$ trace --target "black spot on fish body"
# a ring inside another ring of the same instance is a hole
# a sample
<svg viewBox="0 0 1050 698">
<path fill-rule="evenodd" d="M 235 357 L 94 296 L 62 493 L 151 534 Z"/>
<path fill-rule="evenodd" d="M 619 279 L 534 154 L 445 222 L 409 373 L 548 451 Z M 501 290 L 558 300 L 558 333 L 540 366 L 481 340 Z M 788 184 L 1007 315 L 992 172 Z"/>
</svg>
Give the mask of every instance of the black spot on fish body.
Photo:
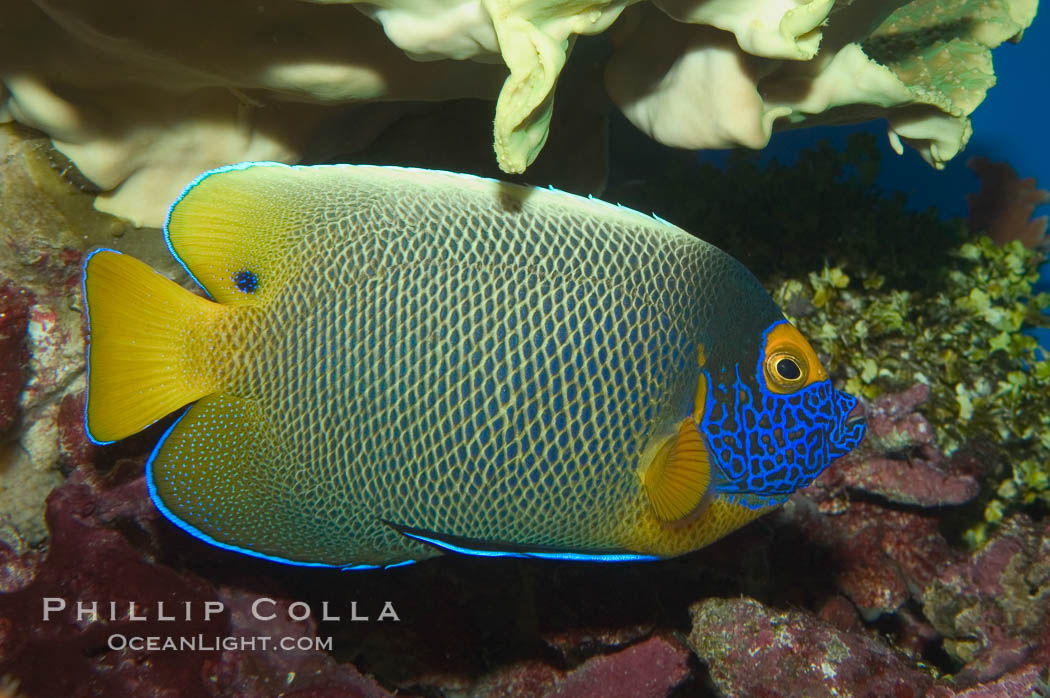
<svg viewBox="0 0 1050 698">
<path fill-rule="evenodd" d="M 240 291 L 247 293 L 253 293 L 257 290 L 259 282 L 258 275 L 250 270 L 243 269 L 235 273 L 232 278 L 235 287 Z"/>
</svg>

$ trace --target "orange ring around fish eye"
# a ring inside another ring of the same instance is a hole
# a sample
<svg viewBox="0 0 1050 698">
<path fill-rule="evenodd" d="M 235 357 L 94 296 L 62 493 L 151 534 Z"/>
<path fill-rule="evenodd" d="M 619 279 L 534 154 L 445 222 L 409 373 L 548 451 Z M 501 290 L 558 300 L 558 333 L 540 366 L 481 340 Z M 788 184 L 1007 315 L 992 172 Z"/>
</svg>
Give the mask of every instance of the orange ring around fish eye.
<svg viewBox="0 0 1050 698">
<path fill-rule="evenodd" d="M 828 376 L 812 347 L 795 327 L 787 322 L 779 322 L 768 332 L 763 350 L 763 369 L 766 387 L 773 392 L 781 394 L 793 393 L 809 385 L 823 380 L 827 380 Z"/>
</svg>

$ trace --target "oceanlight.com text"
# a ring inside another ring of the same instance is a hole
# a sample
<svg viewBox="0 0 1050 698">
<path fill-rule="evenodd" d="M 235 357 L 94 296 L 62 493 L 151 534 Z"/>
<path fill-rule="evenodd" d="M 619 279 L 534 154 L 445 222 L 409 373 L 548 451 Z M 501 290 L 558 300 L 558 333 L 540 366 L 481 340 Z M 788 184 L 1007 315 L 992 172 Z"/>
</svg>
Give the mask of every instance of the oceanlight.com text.
<svg viewBox="0 0 1050 698">
<path fill-rule="evenodd" d="M 302 651 L 315 650 L 331 652 L 333 648 L 332 637 L 284 636 L 280 637 L 262 636 L 246 636 L 238 637 L 206 636 L 202 634 L 182 636 L 144 636 L 115 633 L 109 636 L 107 643 L 109 650 L 156 651 L 203 651 L 238 650 L 265 651 L 274 649 L 281 651 Z"/>
</svg>

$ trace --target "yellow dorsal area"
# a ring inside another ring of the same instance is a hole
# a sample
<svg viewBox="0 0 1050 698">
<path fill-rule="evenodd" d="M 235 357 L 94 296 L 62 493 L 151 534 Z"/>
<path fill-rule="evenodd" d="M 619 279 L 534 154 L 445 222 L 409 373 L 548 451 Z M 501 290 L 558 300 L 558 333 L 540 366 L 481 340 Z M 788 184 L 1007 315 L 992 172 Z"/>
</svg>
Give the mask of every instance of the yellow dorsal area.
<svg viewBox="0 0 1050 698">
<path fill-rule="evenodd" d="M 299 182 L 303 178 L 295 168 L 259 165 L 247 168 L 236 167 L 207 174 L 190 186 L 171 208 L 165 226 L 165 232 L 170 248 L 194 278 L 219 303 L 239 305 L 262 305 L 275 296 L 290 274 L 296 273 L 289 252 L 298 229 L 302 226 L 301 213 L 312 195 L 309 182 Z"/>
<path fill-rule="evenodd" d="M 86 423 L 89 434 L 96 441 L 109 442 L 131 435 L 171 412 L 219 388 L 218 380 L 206 363 L 196 360 L 193 348 L 202 345 L 216 317 L 225 311 L 222 307 L 192 293 L 157 273 L 140 261 L 112 250 L 99 250 L 90 256 L 85 266 L 84 288 L 86 297 L 90 337 Z"/>
<path fill-rule="evenodd" d="M 706 408 L 708 388 L 706 375 L 702 371 L 706 361 L 703 343 L 698 348 L 698 362 L 701 372 L 698 377 L 697 384 L 697 388 L 694 397 L 693 420 L 696 425 L 701 424 L 703 419 Z"/>
<path fill-rule="evenodd" d="M 680 424 L 677 434 L 667 440 L 661 445 L 645 470 L 643 481 L 654 515 L 663 522 L 671 523 L 687 519 L 698 511 L 705 500 L 711 481 L 707 450 L 696 426 L 691 419 L 685 419 Z"/>
</svg>

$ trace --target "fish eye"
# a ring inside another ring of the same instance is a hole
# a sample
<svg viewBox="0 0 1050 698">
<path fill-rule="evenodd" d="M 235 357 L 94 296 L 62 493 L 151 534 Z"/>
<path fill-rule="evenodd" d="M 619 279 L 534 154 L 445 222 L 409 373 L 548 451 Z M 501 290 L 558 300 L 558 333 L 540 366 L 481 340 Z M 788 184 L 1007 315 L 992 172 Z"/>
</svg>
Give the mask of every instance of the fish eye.
<svg viewBox="0 0 1050 698">
<path fill-rule="evenodd" d="M 766 368 L 767 376 L 772 383 L 782 389 L 795 389 L 804 384 L 808 374 L 807 363 L 800 353 L 782 350 L 771 355 L 766 361 Z"/>
<path fill-rule="evenodd" d="M 778 359 L 776 366 L 777 373 L 783 378 L 790 381 L 798 379 L 801 375 L 801 369 L 793 359 L 785 358 Z"/>
</svg>

